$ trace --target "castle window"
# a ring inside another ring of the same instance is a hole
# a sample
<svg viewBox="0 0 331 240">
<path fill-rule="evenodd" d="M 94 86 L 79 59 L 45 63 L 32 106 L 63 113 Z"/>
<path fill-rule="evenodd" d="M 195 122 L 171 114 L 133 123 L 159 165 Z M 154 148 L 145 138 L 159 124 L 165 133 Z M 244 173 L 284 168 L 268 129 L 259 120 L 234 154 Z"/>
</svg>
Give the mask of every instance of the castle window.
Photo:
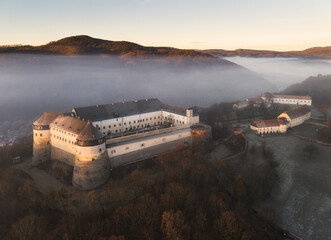
<svg viewBox="0 0 331 240">
<path fill-rule="evenodd" d="M 111 150 L 111 153 L 116 153 L 116 150 Z"/>
<path fill-rule="evenodd" d="M 114 127 L 116 127 L 116 124 L 114 124 Z"/>
<path fill-rule="evenodd" d="M 103 129 L 105 129 L 105 126 L 103 126 Z"/>
<path fill-rule="evenodd" d="M 124 125 L 126 125 L 126 122 L 124 122 Z"/>
<path fill-rule="evenodd" d="M 42 136 L 42 134 L 39 135 Z"/>
<path fill-rule="evenodd" d="M 109 125 L 109 128 L 111 128 L 111 125 Z"/>
<path fill-rule="evenodd" d="M 119 123 L 119 126 L 121 126 L 121 123 Z"/>
<path fill-rule="evenodd" d="M 115 130 L 115 133 L 119 132 L 117 131 L 119 130 Z"/>
<path fill-rule="evenodd" d="M 156 118 L 157 117 L 154 117 L 154 121 Z"/>
<path fill-rule="evenodd" d="M 129 121 L 129 124 L 131 124 L 131 121 Z"/>
<path fill-rule="evenodd" d="M 152 120 L 152 118 L 149 119 Z"/>
<path fill-rule="evenodd" d="M 99 152 L 103 151 L 101 150 L 103 149 L 99 148 Z"/>
<path fill-rule="evenodd" d="M 129 128 L 125 128 L 126 132 L 128 129 Z"/>
<path fill-rule="evenodd" d="M 144 147 L 145 146 L 144 142 L 142 145 L 141 143 L 141 147 Z"/>
<path fill-rule="evenodd" d="M 136 123 L 136 121 L 133 122 Z"/>
<path fill-rule="evenodd" d="M 34 135 L 37 136 L 37 133 Z"/>
</svg>

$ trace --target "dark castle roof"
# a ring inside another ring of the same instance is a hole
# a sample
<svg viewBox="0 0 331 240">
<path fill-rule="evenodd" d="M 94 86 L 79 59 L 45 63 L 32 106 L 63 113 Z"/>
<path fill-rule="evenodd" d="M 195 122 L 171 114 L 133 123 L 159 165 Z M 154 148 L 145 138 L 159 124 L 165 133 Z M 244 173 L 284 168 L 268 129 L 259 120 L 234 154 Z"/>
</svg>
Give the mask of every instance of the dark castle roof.
<svg viewBox="0 0 331 240">
<path fill-rule="evenodd" d="M 285 113 L 292 119 L 300 117 L 305 115 L 311 111 L 309 107 L 306 105 L 304 105 L 287 111 Z"/>
<path fill-rule="evenodd" d="M 173 113 L 182 115 L 186 115 L 186 108 L 167 104 L 163 103 L 156 98 L 150 99 L 138 100 L 126 102 L 120 102 L 102 105 L 97 105 L 85 107 L 77 107 L 72 110 L 76 115 L 76 117 L 80 117 L 81 119 L 93 121 L 99 121 L 101 120 L 118 118 L 128 116 L 140 114 L 157 111 L 164 110 Z"/>
<path fill-rule="evenodd" d="M 77 140 L 95 140 L 100 139 L 104 137 L 104 135 L 94 127 L 91 123 L 92 122 L 88 122 L 84 128 L 80 133 L 77 138 Z"/>
<path fill-rule="evenodd" d="M 61 114 L 53 112 L 45 112 L 42 116 L 33 123 L 33 125 L 48 125 L 56 118 L 61 115 Z"/>
</svg>

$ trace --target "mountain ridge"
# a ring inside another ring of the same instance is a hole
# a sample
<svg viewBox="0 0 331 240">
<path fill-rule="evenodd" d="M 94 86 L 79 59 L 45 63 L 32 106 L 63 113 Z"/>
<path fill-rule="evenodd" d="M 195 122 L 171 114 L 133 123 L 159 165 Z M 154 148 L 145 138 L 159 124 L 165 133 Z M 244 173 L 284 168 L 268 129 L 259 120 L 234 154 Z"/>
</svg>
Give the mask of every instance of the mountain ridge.
<svg viewBox="0 0 331 240">
<path fill-rule="evenodd" d="M 281 51 L 263 50 L 243 49 L 229 50 L 217 49 L 213 49 L 201 50 L 201 52 L 206 53 L 212 55 L 216 57 L 234 57 L 238 56 L 243 57 L 291 57 L 314 58 L 331 58 L 331 46 L 328 46 L 324 47 L 314 47 L 310 48 L 300 51 Z"/>
</svg>

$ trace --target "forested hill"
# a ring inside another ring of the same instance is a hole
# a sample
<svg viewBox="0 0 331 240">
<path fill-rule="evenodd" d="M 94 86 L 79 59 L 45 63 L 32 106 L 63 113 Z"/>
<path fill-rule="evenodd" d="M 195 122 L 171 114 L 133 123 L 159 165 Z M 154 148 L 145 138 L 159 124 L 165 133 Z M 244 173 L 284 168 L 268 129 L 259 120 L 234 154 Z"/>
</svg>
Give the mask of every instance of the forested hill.
<svg viewBox="0 0 331 240">
<path fill-rule="evenodd" d="M 22 45 L 14 46 L 0 46 L 0 53 L 19 53 L 42 54 L 52 54 L 75 55 L 82 55 L 103 54 L 127 57 L 135 56 L 141 58 L 154 56 L 159 57 L 188 58 L 193 59 L 197 62 L 222 63 L 223 64 L 236 65 L 226 60 L 220 60 L 208 54 L 193 50 L 186 50 L 167 47 L 146 47 L 135 43 L 124 41 L 112 41 L 99 39 L 90 37 L 90 36 L 81 35 L 79 36 L 75 36 L 64 38 L 60 40 L 48 43 L 49 44 L 38 46 Z"/>
<path fill-rule="evenodd" d="M 293 94 L 310 95 L 313 97 L 313 101 L 316 103 L 331 103 L 331 75 L 319 75 L 315 77 L 310 77 L 302 82 L 300 83 L 294 84 L 285 89 L 283 92 L 287 94 Z"/>
<path fill-rule="evenodd" d="M 234 50 L 232 51 L 220 49 L 210 49 L 201 51 L 202 53 L 206 53 L 217 57 L 233 57 L 237 56 L 246 57 L 296 57 L 319 58 L 331 58 L 331 46 L 327 46 L 329 47 L 315 47 L 311 48 L 301 51 L 287 51 L 283 52 L 279 51 L 261 50 L 241 49 Z"/>
</svg>

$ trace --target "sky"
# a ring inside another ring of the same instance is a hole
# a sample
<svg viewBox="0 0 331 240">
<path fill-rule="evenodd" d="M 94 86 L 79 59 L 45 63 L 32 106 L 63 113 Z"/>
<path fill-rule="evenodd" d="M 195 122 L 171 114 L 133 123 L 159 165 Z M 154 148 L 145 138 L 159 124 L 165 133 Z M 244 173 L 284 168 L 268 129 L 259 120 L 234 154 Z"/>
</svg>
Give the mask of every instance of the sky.
<svg viewBox="0 0 331 240">
<path fill-rule="evenodd" d="M 0 0 L 0 45 L 23 44 L 40 45 L 69 36 L 84 35 L 110 40 L 124 40 L 138 43 L 147 46 L 166 46 L 190 49 L 224 49 L 231 50 L 241 48 L 251 49 L 288 50 L 301 50 L 316 46 L 331 46 L 331 12 L 331 0 L 171 0 L 46 0 Z"/>
</svg>

